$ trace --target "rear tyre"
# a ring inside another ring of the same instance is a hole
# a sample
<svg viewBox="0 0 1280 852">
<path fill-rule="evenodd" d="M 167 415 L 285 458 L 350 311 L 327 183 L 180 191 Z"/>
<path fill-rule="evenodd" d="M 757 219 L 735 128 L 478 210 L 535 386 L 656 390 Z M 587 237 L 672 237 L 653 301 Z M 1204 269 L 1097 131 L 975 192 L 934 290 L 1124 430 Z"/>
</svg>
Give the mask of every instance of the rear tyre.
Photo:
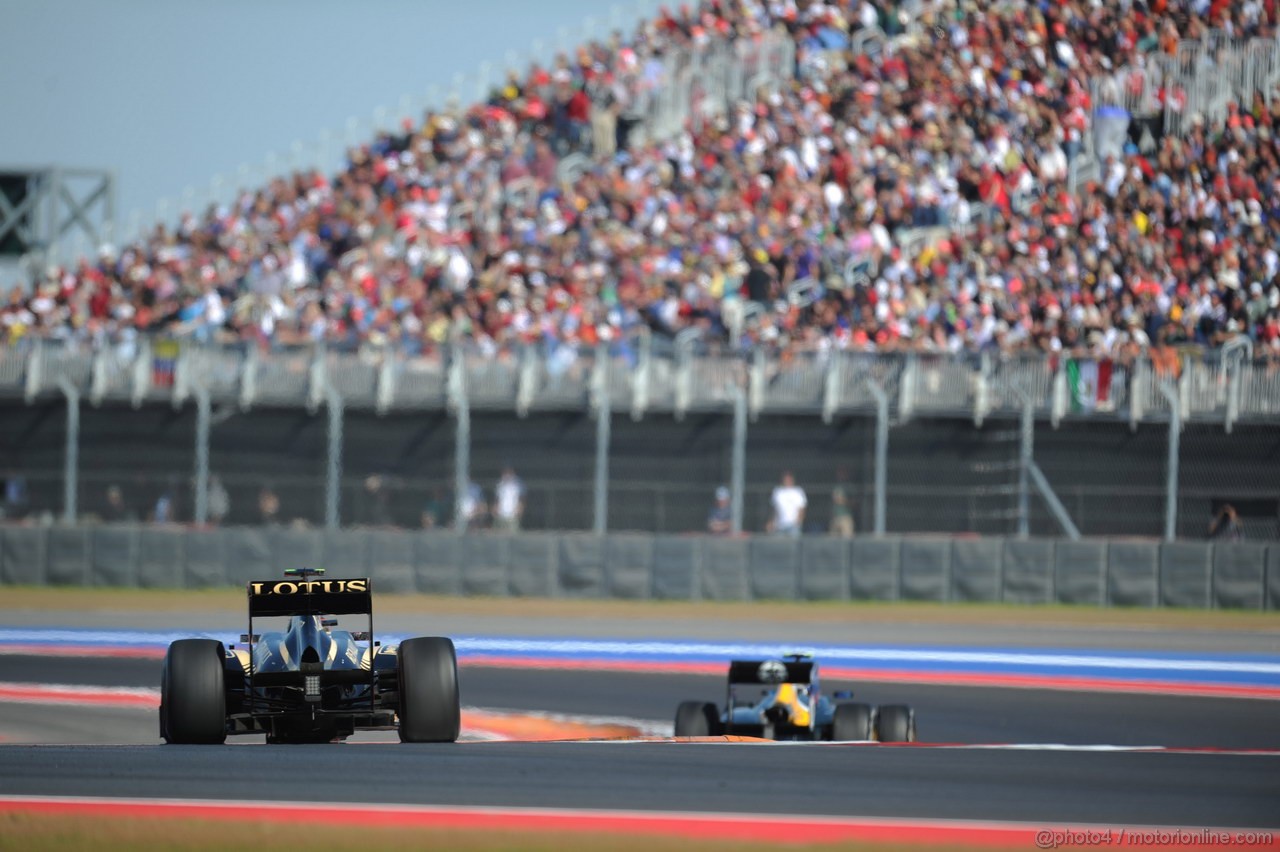
<svg viewBox="0 0 1280 852">
<path fill-rule="evenodd" d="M 166 655 L 162 672 L 160 722 L 162 737 L 170 744 L 214 744 L 226 742 L 226 698 L 223 662 L 224 652 L 219 641 L 206 639 L 185 639 L 172 642 Z"/>
<path fill-rule="evenodd" d="M 867 741 L 873 739 L 872 710 L 870 705 L 859 703 L 838 704 L 834 711 L 831 729 L 831 739 L 837 741 Z"/>
<path fill-rule="evenodd" d="M 451 639 L 440 637 L 418 637 L 401 642 L 397 654 L 397 666 L 399 685 L 399 736 L 401 741 L 409 743 L 440 742 L 456 742 L 460 732 L 460 707 L 455 648 Z"/>
<path fill-rule="evenodd" d="M 877 729 L 878 739 L 882 742 L 912 742 L 916 741 L 916 735 L 914 714 L 907 705 L 887 705 L 879 708 L 877 716 Z"/>
<path fill-rule="evenodd" d="M 675 716 L 674 735 L 678 737 L 697 737 L 718 735 L 720 731 L 719 713 L 715 704 L 695 701 L 686 701 L 679 705 Z"/>
</svg>

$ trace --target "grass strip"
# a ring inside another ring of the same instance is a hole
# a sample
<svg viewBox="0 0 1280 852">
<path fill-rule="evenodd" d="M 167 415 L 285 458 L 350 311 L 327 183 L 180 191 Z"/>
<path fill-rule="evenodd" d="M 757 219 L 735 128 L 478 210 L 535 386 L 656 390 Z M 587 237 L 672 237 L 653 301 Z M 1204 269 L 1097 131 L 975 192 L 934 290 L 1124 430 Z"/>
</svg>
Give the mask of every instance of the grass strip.
<svg viewBox="0 0 1280 852">
<path fill-rule="evenodd" d="M 1055 604 L 877 601 L 627 601 L 612 599 L 575 599 L 508 597 L 459 597 L 382 593 L 376 599 L 377 612 L 385 614 L 438 614 L 525 618 L 750 622 L 764 620 L 772 622 L 839 623 L 853 621 L 868 623 L 925 623 L 933 625 L 1107 627 L 1141 629 L 1233 630 L 1280 633 L 1280 618 L 1268 611 L 1101 607 Z M 245 606 L 245 591 L 225 588 L 194 590 L 11 586 L 0 589 L 0 615 L 5 610 L 164 612 L 225 611 L 242 614 Z"/>
</svg>

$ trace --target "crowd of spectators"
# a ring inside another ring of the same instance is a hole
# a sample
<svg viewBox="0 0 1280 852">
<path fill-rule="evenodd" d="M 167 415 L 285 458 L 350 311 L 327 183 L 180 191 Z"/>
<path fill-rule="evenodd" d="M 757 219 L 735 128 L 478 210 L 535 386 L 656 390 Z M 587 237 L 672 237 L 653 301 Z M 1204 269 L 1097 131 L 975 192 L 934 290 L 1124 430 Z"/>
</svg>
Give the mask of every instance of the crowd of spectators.
<svg viewBox="0 0 1280 852">
<path fill-rule="evenodd" d="M 568 348 L 627 338 L 643 328 L 667 337 L 692 327 L 722 345 L 932 351 L 1065 351 L 1108 358 L 1171 344 L 1221 345 L 1229 337 L 1248 334 L 1262 351 L 1280 354 L 1280 99 L 1261 91 L 1214 124 L 1192 115 L 1189 132 L 1102 162 L 1100 178 L 1070 190 L 1067 176 L 1090 139 L 1090 82 L 1218 27 L 1237 37 L 1274 37 L 1278 0 L 1054 0 L 978 3 L 971 0 L 712 0 L 660 14 L 629 36 L 620 33 L 511 76 L 483 103 L 435 112 L 351 150 L 347 167 L 334 176 L 312 171 L 282 176 L 223 205 L 156 226 L 145 238 L 12 288 L 0 310 L 0 334 L 9 344 L 32 335 L 100 340 L 155 330 L 200 339 L 287 345 L 324 340 L 335 346 L 389 345 L 415 355 L 460 337 L 493 354 L 530 341 Z M 678 53 L 761 38 L 783 32 L 797 45 L 793 79 L 754 94 L 668 141 L 646 134 L 643 106 L 665 83 L 663 62 Z M 907 228 L 950 227 L 950 236 L 904 252 L 896 240 Z M 891 35 L 875 53 L 849 49 L 873 27 Z M 590 158 L 566 180 L 560 168 L 570 154 Z"/>
</svg>

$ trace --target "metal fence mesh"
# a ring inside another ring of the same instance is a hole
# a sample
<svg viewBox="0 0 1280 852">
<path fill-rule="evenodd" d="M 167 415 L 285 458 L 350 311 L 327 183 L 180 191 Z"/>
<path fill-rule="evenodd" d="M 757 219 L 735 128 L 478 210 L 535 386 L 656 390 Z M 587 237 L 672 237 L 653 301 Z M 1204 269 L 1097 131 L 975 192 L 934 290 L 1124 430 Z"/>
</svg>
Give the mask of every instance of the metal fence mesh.
<svg viewBox="0 0 1280 852">
<path fill-rule="evenodd" d="M 912 377 L 902 362 L 868 355 L 835 375 L 851 408 L 829 417 L 767 408 L 747 424 L 743 530 L 762 531 L 770 519 L 770 493 L 788 470 L 807 493 L 806 532 L 829 532 L 838 488 L 846 497 L 858 535 L 873 530 L 876 462 L 874 405 L 867 379 L 890 390 L 896 381 L 937 382 L 937 393 L 921 392 L 920 401 L 943 395 L 949 383 L 976 381 L 986 368 L 948 361 L 923 364 Z M 1020 529 L 1022 425 L 1009 411 L 996 406 L 984 418 L 924 417 L 890 408 L 886 490 L 887 532 L 1015 535 Z M 1056 428 L 1039 405 L 1032 430 L 1033 458 L 1081 534 L 1161 537 L 1165 532 L 1169 423 L 1131 422 L 1124 409 L 1063 418 Z M 634 420 L 625 410 L 614 410 L 608 456 L 608 529 L 684 533 L 704 531 L 716 488 L 732 484 L 733 415 L 692 407 L 682 415 L 650 414 Z M 477 404 L 471 416 L 470 475 L 490 503 L 503 468 L 511 466 L 525 483 L 525 529 L 586 530 L 593 525 L 597 425 L 586 409 L 593 371 L 588 363 L 575 376 L 559 376 L 574 397 L 561 408 L 535 405 L 526 416 Z M 342 524 L 420 528 L 427 512 L 437 526 L 450 524 L 455 498 L 456 419 L 448 410 L 388 411 L 348 408 L 343 422 L 339 519 Z M 226 495 L 222 523 L 324 524 L 329 422 L 324 410 L 262 406 L 246 411 L 226 400 L 213 404 L 209 469 Z M 82 516 L 113 517 L 106 495 L 113 484 L 122 490 L 130 515 L 182 522 L 194 519 L 196 413 L 193 407 L 107 398 L 96 406 L 86 396 L 80 415 L 79 511 Z M 1210 520 L 1226 503 L 1236 507 L 1247 539 L 1280 538 L 1280 429 L 1242 419 L 1228 435 L 1222 423 L 1188 421 L 1181 428 L 1176 523 L 1179 538 L 1205 538 Z M 54 520 L 63 514 L 67 403 L 56 397 L 39 397 L 30 404 L 12 399 L 0 419 L 0 477 L 7 520 Z M 1043 496 L 1029 488 L 1028 528 L 1031 535 L 1060 535 L 1064 531 Z M 1182 385 L 1192 397 L 1220 398 L 1216 367 L 1207 364 L 1204 377 Z M 709 368 L 730 391 L 750 367 L 739 359 Z M 1031 387 L 1047 381 L 1036 364 L 1002 365 Z M 520 364 L 495 369 L 491 381 L 507 389 Z M 443 394 L 447 378 L 439 371 L 423 385 Z M 279 506 L 268 518 L 262 510 L 266 491 Z"/>
</svg>

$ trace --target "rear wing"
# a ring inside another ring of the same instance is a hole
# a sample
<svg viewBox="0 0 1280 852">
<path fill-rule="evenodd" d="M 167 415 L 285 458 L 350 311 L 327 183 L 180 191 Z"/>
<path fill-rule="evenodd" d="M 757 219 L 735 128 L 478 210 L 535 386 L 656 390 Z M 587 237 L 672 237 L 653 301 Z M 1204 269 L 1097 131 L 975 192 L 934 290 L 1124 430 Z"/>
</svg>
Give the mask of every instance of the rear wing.
<svg viewBox="0 0 1280 852">
<path fill-rule="evenodd" d="M 816 680 L 817 664 L 812 661 L 787 661 L 771 659 L 769 660 L 736 660 L 730 662 L 728 678 L 729 684 L 750 684 L 811 683 Z"/>
<path fill-rule="evenodd" d="M 341 579 L 312 579 L 305 577 L 297 580 L 274 580 L 252 581 L 247 584 L 249 619 L 272 616 L 372 614 L 371 582 L 369 578 Z"/>
</svg>

